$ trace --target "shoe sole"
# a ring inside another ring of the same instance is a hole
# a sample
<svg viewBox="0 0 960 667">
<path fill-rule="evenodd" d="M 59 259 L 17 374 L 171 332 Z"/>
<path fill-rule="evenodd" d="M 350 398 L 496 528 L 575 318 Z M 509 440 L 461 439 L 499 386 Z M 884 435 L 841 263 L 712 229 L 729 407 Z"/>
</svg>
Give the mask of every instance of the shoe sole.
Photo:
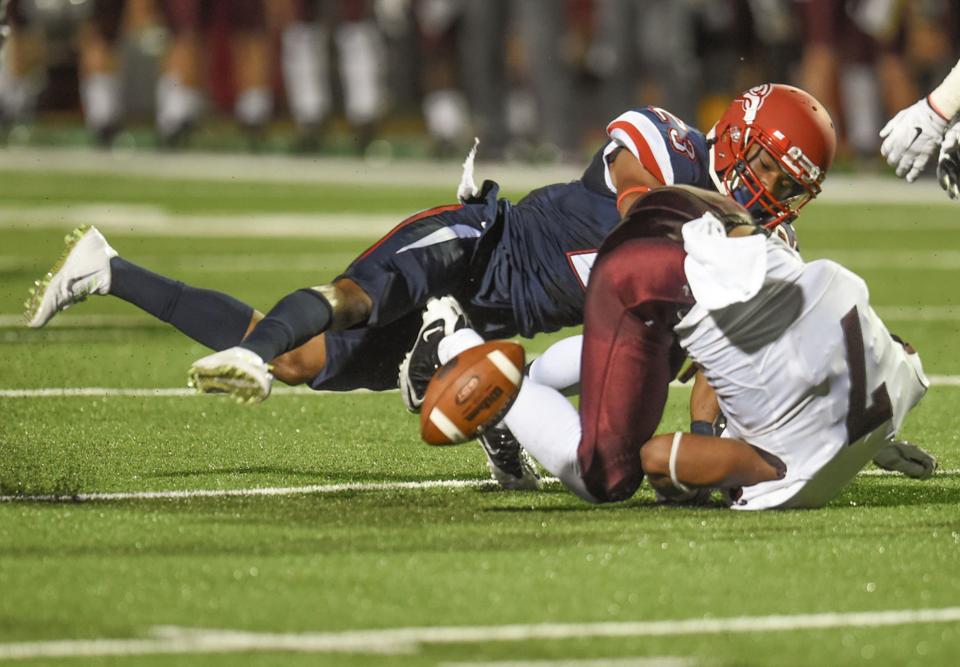
<svg viewBox="0 0 960 667">
<path fill-rule="evenodd" d="M 266 399 L 270 392 L 264 393 L 261 386 L 253 376 L 242 369 L 232 366 L 218 366 L 209 368 L 203 368 L 191 367 L 188 373 L 188 386 L 196 389 L 200 393 L 210 394 L 217 393 L 226 393 L 239 403 L 249 405 L 259 403 Z"/>
<path fill-rule="evenodd" d="M 49 288 L 54 278 L 63 268 L 70 255 L 79 243 L 92 228 L 90 225 L 83 225 L 73 230 L 64 237 L 65 247 L 61 255 L 49 271 L 41 279 L 34 281 L 34 286 L 29 289 L 29 296 L 24 303 L 25 311 L 23 317 L 26 325 L 31 328 L 42 328 L 56 313 L 42 323 L 34 323 Z"/>
<path fill-rule="evenodd" d="M 409 366 L 412 355 L 412 351 L 407 353 L 399 368 L 399 376 L 401 379 L 398 384 L 402 399 L 407 410 L 414 414 L 420 413 L 423 401 L 422 399 L 418 401 L 409 383 L 404 380 L 409 377 Z"/>
</svg>

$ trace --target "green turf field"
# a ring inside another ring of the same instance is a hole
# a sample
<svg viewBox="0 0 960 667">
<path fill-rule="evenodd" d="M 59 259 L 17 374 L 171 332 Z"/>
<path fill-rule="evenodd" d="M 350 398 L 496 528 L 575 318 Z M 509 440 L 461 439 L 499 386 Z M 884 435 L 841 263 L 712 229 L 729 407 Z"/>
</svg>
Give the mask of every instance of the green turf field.
<svg viewBox="0 0 960 667">
<path fill-rule="evenodd" d="M 941 471 L 923 483 L 871 471 L 824 510 L 757 514 L 657 507 L 648 488 L 625 504 L 591 508 L 552 483 L 541 493 L 501 492 L 485 484 L 484 457 L 476 445 L 434 450 L 422 444 L 396 393 L 339 395 L 281 392 L 254 409 L 183 392 L 188 365 L 206 350 L 124 303 L 99 296 L 70 310 L 41 332 L 20 328 L 17 319 L 27 288 L 57 257 L 72 214 L 90 206 L 117 213 L 106 235 L 123 256 L 196 285 L 226 290 L 262 309 L 292 289 L 329 279 L 374 238 L 366 229 L 328 229 L 325 214 L 362 213 L 391 217 L 448 201 L 450 190 L 156 179 L 143 177 L 0 172 L 0 323 L 0 495 L 81 495 L 84 501 L 0 501 L 0 663 L 76 665 L 485 665 L 491 666 L 824 665 L 955 665 L 960 654 L 960 426 L 956 417 L 960 388 L 958 272 L 960 268 L 960 208 L 946 199 L 928 204 L 811 205 L 798 229 L 806 257 L 833 256 L 868 279 L 876 308 L 892 330 L 917 346 L 936 385 L 906 423 L 905 435 L 939 454 Z M 312 215 L 318 220 L 271 237 L 273 218 L 265 219 L 257 234 L 206 234 L 205 216 Z M 684 426 L 687 389 L 674 389 L 663 430 Z M 169 217 L 161 228 L 122 220 L 129 210 L 162 212 Z M 527 346 L 540 351 L 551 338 L 543 336 Z"/>
</svg>

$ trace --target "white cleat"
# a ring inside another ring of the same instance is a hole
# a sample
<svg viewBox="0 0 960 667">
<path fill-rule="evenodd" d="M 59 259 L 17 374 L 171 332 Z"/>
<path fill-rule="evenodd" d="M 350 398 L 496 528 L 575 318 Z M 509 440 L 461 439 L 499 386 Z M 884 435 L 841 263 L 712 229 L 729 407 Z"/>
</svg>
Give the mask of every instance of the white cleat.
<svg viewBox="0 0 960 667">
<path fill-rule="evenodd" d="M 65 237 L 65 250 L 53 267 L 30 288 L 30 295 L 24 304 L 25 308 L 24 318 L 29 328 L 40 328 L 50 321 L 56 314 L 85 299 L 90 294 L 108 294 L 111 282 L 110 259 L 117 256 L 117 252 L 109 245 L 103 235 L 94 227 L 85 225 L 74 230 Z"/>
<path fill-rule="evenodd" d="M 227 393 L 240 403 L 252 404 L 261 402 L 269 396 L 273 378 L 269 366 L 255 353 L 242 347 L 233 347 L 204 357 L 193 363 L 188 373 L 188 386 L 196 389 L 200 393 Z"/>
</svg>

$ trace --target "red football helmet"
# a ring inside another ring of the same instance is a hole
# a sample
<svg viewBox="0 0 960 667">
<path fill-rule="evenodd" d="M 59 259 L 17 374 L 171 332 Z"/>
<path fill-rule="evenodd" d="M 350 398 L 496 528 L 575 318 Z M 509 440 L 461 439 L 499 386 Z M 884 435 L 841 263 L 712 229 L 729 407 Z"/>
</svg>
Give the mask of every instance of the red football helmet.
<svg viewBox="0 0 960 667">
<path fill-rule="evenodd" d="M 796 217 L 799 209 L 819 194 L 821 184 L 832 163 L 836 148 L 836 135 L 833 123 L 822 104 L 803 90 L 783 84 L 764 84 L 752 88 L 736 98 L 708 134 L 710 162 L 710 175 L 719 191 L 730 196 L 740 203 L 769 228 Z M 777 196 L 766 187 L 749 163 L 762 148 L 777 162 L 781 172 L 790 177 L 787 190 Z"/>
</svg>

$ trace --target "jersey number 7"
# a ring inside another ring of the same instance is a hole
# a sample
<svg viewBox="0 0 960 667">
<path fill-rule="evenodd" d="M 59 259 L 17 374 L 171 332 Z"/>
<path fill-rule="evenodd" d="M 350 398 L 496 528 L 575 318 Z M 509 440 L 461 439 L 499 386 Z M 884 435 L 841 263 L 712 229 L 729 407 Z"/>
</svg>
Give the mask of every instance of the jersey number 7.
<svg viewBox="0 0 960 667">
<path fill-rule="evenodd" d="M 885 383 L 881 383 L 871 394 L 872 404 L 868 407 L 866 403 L 866 365 L 864 343 L 858 310 L 855 305 L 841 320 L 850 375 L 849 405 L 846 423 L 848 444 L 853 444 L 893 417 L 892 407 L 888 391 Z"/>
</svg>

